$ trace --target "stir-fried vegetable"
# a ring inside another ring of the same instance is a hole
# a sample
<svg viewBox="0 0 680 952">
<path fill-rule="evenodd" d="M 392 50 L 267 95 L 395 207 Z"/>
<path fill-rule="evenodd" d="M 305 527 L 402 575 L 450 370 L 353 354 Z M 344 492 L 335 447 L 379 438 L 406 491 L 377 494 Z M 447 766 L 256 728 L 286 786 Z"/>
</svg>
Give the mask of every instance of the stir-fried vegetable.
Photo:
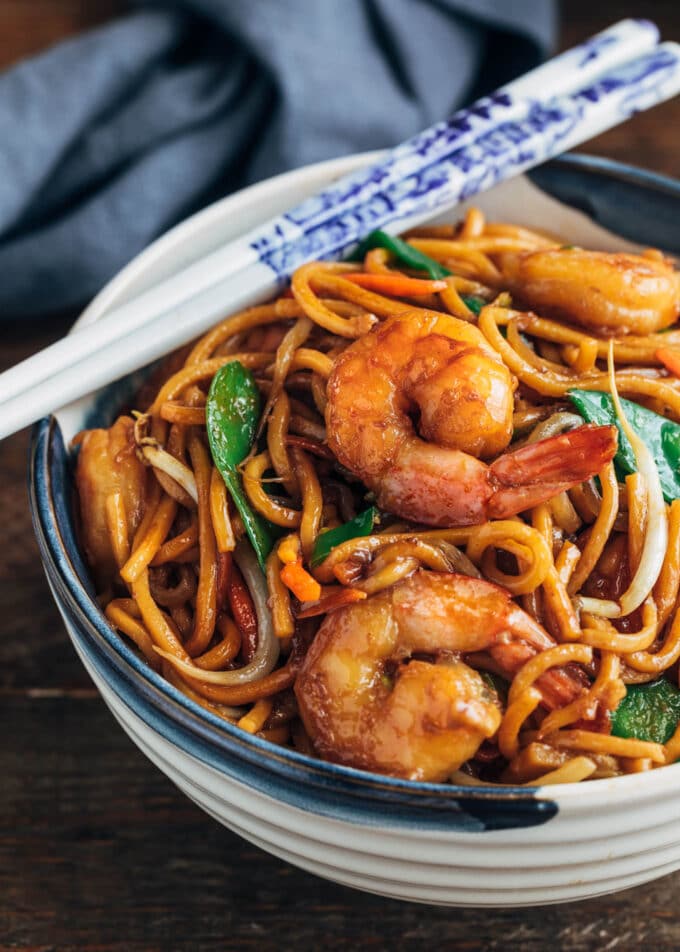
<svg viewBox="0 0 680 952">
<path fill-rule="evenodd" d="M 611 721 L 613 735 L 628 738 L 632 738 L 664 744 L 671 738 L 680 720 L 680 690 L 664 678 L 656 681 L 637 685 L 628 685 L 625 696 L 613 713 Z"/>
<path fill-rule="evenodd" d="M 423 270 L 434 280 L 445 278 L 450 275 L 451 271 L 433 259 L 411 246 L 404 240 L 380 230 L 374 230 L 359 245 L 352 256 L 352 260 L 361 260 L 370 249 L 381 247 L 392 253 L 399 262 L 405 266 L 417 270 Z"/>
<path fill-rule="evenodd" d="M 667 502 L 680 498 L 680 425 L 629 400 L 621 399 L 621 403 L 631 427 L 645 442 L 656 463 L 664 496 Z M 617 426 L 619 433 L 619 442 L 615 460 L 622 473 L 635 473 L 638 468 L 632 446 L 618 418 L 612 397 L 605 392 L 574 389 L 567 394 L 581 416 L 588 422 L 600 425 L 612 424 Z"/>
<path fill-rule="evenodd" d="M 377 518 L 378 513 L 376 507 L 371 506 L 346 523 L 322 533 L 317 538 L 312 554 L 311 563 L 313 567 L 321 563 L 330 553 L 333 548 L 353 538 L 369 535 Z"/>
<path fill-rule="evenodd" d="M 249 452 L 255 436 L 260 412 L 260 395 L 253 375 L 236 360 L 225 365 L 216 373 L 211 385 L 206 406 L 206 421 L 208 437 L 213 458 L 235 503 L 263 571 L 265 560 L 273 545 L 272 536 L 266 522 L 251 507 L 245 494 L 237 468 Z"/>
<path fill-rule="evenodd" d="M 488 303 L 483 299 L 475 295 L 463 295 L 465 294 L 459 296 L 465 304 L 474 314 L 478 316 L 483 308 Z"/>
<path fill-rule="evenodd" d="M 453 273 L 441 264 L 410 245 L 405 241 L 380 230 L 374 230 L 359 245 L 351 257 L 352 260 L 361 260 L 369 250 L 378 247 L 383 248 L 392 253 L 399 262 L 406 267 L 426 272 L 432 280 L 439 280 L 449 276 Z M 478 315 L 487 302 L 475 295 L 461 295 L 461 299 L 472 312 Z"/>
<path fill-rule="evenodd" d="M 321 596 L 321 587 L 317 580 L 304 568 L 302 551 L 299 536 L 292 534 L 283 539 L 278 546 L 277 552 L 279 559 L 283 564 L 280 574 L 281 582 L 301 601 L 317 602 Z"/>
<path fill-rule="evenodd" d="M 300 601 L 316 601 L 320 599 L 321 595 L 321 587 L 317 580 L 307 572 L 303 565 L 302 558 L 300 558 L 294 562 L 286 563 L 281 570 L 280 575 L 282 581 L 293 593 Z"/>
<path fill-rule="evenodd" d="M 257 633 L 258 625 L 253 600 L 249 590 L 240 572 L 232 569 L 229 575 L 226 593 L 231 611 L 242 638 L 242 652 L 248 657 L 252 656 L 257 643 Z M 247 645 L 247 651 L 243 650 Z"/>
<path fill-rule="evenodd" d="M 198 501 L 198 494 L 195 477 L 192 470 L 165 450 L 151 439 L 147 438 L 139 443 L 142 454 L 151 466 L 166 473 L 196 502 Z"/>
<path fill-rule="evenodd" d="M 651 591 L 658 578 L 664 561 L 668 538 L 668 523 L 659 471 L 645 439 L 632 426 L 626 414 L 617 390 L 613 353 L 613 342 L 609 342 L 608 369 L 611 398 L 616 418 L 616 424 L 620 434 L 628 440 L 634 459 L 635 468 L 643 478 L 647 500 L 647 514 L 644 540 L 638 565 L 627 589 L 620 596 L 618 601 L 580 596 L 578 600 L 582 608 L 592 613 L 612 618 L 627 616 L 641 605 Z"/>
<path fill-rule="evenodd" d="M 680 351 L 667 348 L 660 348 L 656 350 L 655 355 L 670 373 L 677 377 L 680 377 Z M 669 330 L 676 328 L 669 328 Z"/>
</svg>

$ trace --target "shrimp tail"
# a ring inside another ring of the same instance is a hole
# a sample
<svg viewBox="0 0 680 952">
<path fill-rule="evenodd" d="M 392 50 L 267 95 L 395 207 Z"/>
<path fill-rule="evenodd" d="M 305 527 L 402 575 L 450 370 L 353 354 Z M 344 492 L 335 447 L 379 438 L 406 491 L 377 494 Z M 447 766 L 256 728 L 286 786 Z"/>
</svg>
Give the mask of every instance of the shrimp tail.
<svg viewBox="0 0 680 952">
<path fill-rule="evenodd" d="M 500 457 L 489 468 L 489 480 L 493 490 L 486 506 L 489 518 L 505 518 L 544 502 L 598 473 L 615 455 L 617 448 L 617 429 L 613 426 L 584 425 L 574 430 L 527 445 Z"/>
</svg>

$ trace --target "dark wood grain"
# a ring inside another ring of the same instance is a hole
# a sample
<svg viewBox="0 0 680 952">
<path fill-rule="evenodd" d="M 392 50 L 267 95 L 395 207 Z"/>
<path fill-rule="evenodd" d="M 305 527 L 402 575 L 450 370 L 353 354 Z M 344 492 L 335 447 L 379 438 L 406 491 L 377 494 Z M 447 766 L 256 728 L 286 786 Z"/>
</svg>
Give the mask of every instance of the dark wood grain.
<svg viewBox="0 0 680 952">
<path fill-rule="evenodd" d="M 389 949 L 528 950 L 680 949 L 680 922 L 676 910 L 680 873 L 618 895 L 560 907 L 519 910 L 463 910 L 431 908 L 365 895 L 306 874 L 252 847 L 205 816 L 138 752 L 107 711 L 73 652 L 46 585 L 31 529 L 25 485 L 27 431 L 0 443 L 0 507 L 4 528 L 0 553 L 0 718 L 4 735 L 0 750 L 0 950 L 140 952 L 150 950 Z M 0 67 L 41 49 L 54 40 L 124 11 L 124 0 L 0 0 Z M 676 175 L 680 172 L 680 100 L 608 134 L 587 149 Z M 660 21 L 668 38 L 680 39 L 680 5 L 677 0 L 639 5 L 603 0 L 572 0 L 564 4 L 564 46 L 622 16 L 641 12 Z M 1 328 L 0 367 L 8 366 L 64 333 L 73 314 L 44 326 Z"/>
<path fill-rule="evenodd" d="M 680 96 L 672 101 L 665 103 L 648 112 L 637 115 L 626 123 L 590 141 L 579 150 L 638 165 L 676 177 L 680 176 L 680 154 L 678 148 L 680 137 Z M 650 2 L 634 2 L 614 0 L 566 0 L 562 4 L 561 46 L 567 48 L 619 19 L 626 17 L 647 17 L 659 25 L 664 40 L 680 41 L 680 3 L 676 0 L 654 0 Z"/>
<path fill-rule="evenodd" d="M 609 898 L 547 909 L 521 910 L 452 910 L 386 900 L 341 887 L 302 872 L 261 852 L 209 820 L 137 753 L 97 697 L 72 692 L 59 696 L 24 693 L 3 696 L 3 726 L 6 739 L 0 763 L 0 894 L 4 908 L 0 912 L 0 948 L 141 950 L 154 949 L 317 949 L 322 941 L 325 949 L 511 949 L 544 952 L 548 938 L 564 951 L 589 949 L 675 949 L 680 943 L 680 926 L 672 910 L 678 876 Z"/>
<path fill-rule="evenodd" d="M 0 4 L 0 69 L 28 56 L 41 52 L 51 44 L 87 28 L 95 27 L 125 12 L 129 7 L 127 0 L 3 0 Z"/>
</svg>

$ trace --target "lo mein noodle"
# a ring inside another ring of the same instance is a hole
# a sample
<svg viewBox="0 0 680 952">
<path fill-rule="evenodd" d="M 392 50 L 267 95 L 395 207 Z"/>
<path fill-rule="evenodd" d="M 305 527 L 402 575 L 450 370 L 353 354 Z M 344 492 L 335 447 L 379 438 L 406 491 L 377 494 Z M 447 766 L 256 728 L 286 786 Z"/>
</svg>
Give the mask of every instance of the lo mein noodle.
<svg viewBox="0 0 680 952">
<path fill-rule="evenodd" d="M 192 346 L 170 357 L 111 428 L 86 431 L 77 437 L 81 536 L 107 619 L 154 668 L 197 704 L 260 738 L 354 767 L 418 780 L 525 784 L 571 782 L 650 770 L 680 757 L 678 663 L 680 652 L 680 400 L 680 279 L 669 261 L 653 249 L 638 255 L 593 253 L 516 225 L 489 222 L 474 209 L 458 224 L 417 229 L 400 240 L 377 234 L 360 249 L 359 261 L 305 264 L 277 300 L 228 317 Z"/>
</svg>

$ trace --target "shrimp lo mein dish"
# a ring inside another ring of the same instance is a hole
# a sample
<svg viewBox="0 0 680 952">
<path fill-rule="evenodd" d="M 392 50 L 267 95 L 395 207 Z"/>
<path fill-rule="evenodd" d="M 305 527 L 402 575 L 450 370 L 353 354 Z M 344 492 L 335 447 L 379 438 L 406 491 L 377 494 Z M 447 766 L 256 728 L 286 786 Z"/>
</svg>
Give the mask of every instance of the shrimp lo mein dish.
<svg viewBox="0 0 680 952">
<path fill-rule="evenodd" d="M 528 784 L 574 782 L 654 769 L 680 758 L 680 612 L 680 275 L 660 252 L 608 253 L 586 250 L 516 225 L 489 222 L 474 208 L 456 225 L 419 228 L 399 239 L 374 231 L 349 261 L 304 264 L 278 299 L 228 317 L 192 346 L 169 357 L 112 427 L 79 433 L 76 479 L 82 540 L 106 618 L 153 668 L 193 701 L 251 734 L 329 761 L 392 776 L 429 782 Z"/>
</svg>

